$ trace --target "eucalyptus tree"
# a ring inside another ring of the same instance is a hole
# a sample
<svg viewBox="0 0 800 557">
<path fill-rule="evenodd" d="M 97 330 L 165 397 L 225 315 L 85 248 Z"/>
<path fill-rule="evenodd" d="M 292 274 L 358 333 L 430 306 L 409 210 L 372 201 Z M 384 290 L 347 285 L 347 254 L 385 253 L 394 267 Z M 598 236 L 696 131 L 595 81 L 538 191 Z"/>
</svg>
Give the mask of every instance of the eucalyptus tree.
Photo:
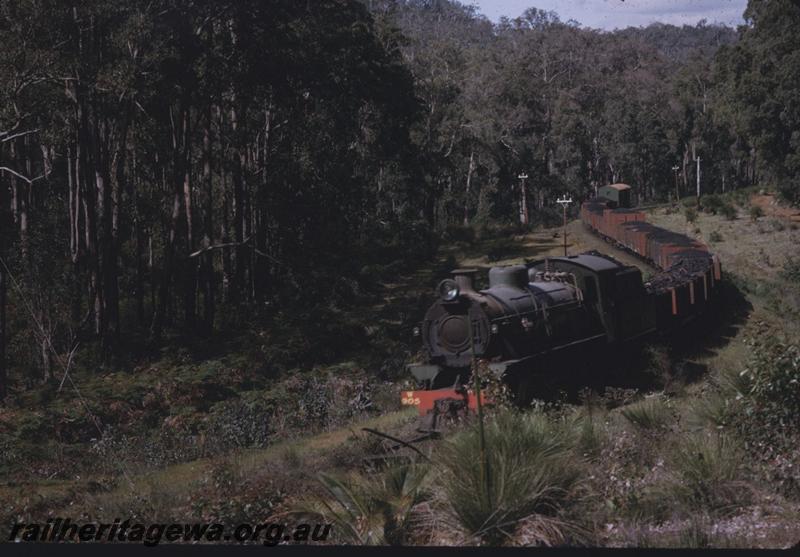
<svg viewBox="0 0 800 557">
<path fill-rule="evenodd" d="M 736 135 L 735 150 L 741 152 L 743 144 L 751 146 L 747 163 L 750 170 L 749 182 L 755 181 L 757 171 L 781 189 L 787 197 L 796 202 L 800 200 L 800 183 L 797 178 L 800 173 L 800 81 L 800 45 L 797 40 L 796 30 L 800 20 L 800 5 L 789 0 L 766 1 L 750 0 L 744 15 L 746 24 L 740 28 L 740 40 L 733 45 L 721 47 L 716 57 L 718 110 Z"/>
</svg>

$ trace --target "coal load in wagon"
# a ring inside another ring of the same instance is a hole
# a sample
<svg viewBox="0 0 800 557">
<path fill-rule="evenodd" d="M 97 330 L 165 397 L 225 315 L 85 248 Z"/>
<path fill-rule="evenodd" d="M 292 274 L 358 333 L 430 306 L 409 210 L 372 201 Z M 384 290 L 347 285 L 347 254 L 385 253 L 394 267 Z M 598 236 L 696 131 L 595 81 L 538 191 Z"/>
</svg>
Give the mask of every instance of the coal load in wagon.
<svg viewBox="0 0 800 557">
<path fill-rule="evenodd" d="M 711 259 L 709 254 L 703 250 L 692 249 L 678 252 L 682 258 L 668 269 L 654 276 L 645 285 L 646 290 L 656 293 L 661 293 L 672 288 L 677 288 L 689 282 L 694 278 L 698 276 L 702 276 L 709 268 L 711 264 Z"/>
</svg>

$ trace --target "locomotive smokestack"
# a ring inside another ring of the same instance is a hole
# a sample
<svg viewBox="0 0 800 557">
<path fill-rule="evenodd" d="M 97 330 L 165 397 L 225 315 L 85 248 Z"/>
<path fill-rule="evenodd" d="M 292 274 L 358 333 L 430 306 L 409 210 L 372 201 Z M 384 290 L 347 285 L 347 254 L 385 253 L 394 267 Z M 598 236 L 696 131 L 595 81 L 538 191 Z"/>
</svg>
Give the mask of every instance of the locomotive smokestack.
<svg viewBox="0 0 800 557">
<path fill-rule="evenodd" d="M 470 269 L 456 269 L 451 272 L 461 292 L 474 292 L 473 277 L 477 272 L 477 269 L 468 268 Z"/>
</svg>

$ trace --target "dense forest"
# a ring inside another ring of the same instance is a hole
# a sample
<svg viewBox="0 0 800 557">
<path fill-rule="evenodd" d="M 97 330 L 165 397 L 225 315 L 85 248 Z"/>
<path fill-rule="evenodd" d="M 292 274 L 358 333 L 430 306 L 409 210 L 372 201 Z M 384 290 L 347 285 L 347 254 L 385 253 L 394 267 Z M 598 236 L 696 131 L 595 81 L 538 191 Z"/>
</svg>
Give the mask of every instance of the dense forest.
<svg viewBox="0 0 800 557">
<path fill-rule="evenodd" d="M 413 265 L 430 257 L 439 240 L 460 227 L 485 228 L 519 223 L 522 200 L 530 207 L 529 227 L 558 218 L 554 198 L 568 191 L 577 200 L 591 195 L 598 186 L 620 181 L 631 184 L 639 204 L 693 196 L 699 182 L 703 195 L 756 185 L 778 189 L 790 203 L 800 200 L 800 52 L 797 46 L 800 7 L 789 0 L 751 0 L 739 30 L 707 24 L 679 27 L 661 24 L 602 33 L 532 7 L 520 18 L 492 23 L 471 7 L 447 0 L 206 1 L 190 0 L 58 2 L 54 0 L 13 0 L 0 3 L 0 303 L 0 396 L 44 382 L 59 382 L 76 351 L 96 350 L 102 362 L 192 339 L 208 339 L 261 322 L 336 320 L 336 311 L 372 281 L 375 265 Z"/>
</svg>

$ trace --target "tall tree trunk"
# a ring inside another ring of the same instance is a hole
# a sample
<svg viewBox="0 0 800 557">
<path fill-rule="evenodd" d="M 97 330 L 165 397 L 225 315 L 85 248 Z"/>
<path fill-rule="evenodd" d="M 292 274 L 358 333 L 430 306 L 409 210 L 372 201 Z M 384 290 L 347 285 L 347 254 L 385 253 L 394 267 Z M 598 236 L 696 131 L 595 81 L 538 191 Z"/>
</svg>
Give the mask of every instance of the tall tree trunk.
<svg viewBox="0 0 800 557">
<path fill-rule="evenodd" d="M 79 147 L 76 143 L 74 150 L 75 154 L 73 158 L 73 149 L 68 146 L 67 153 L 69 202 L 70 240 L 70 258 L 72 265 L 72 281 L 73 291 L 71 297 L 71 320 L 76 330 L 81 324 L 81 309 L 82 287 L 80 271 L 80 256 L 82 244 L 80 230 L 81 199 L 80 194 L 79 162 Z"/>
<path fill-rule="evenodd" d="M 464 211 L 463 226 L 469 226 L 469 199 L 471 184 L 472 175 L 474 168 L 474 148 L 472 148 L 470 152 L 470 156 L 467 175 L 465 192 L 464 205 Z"/>
<path fill-rule="evenodd" d="M 229 174 L 226 169 L 226 165 L 222 163 L 219 166 L 220 174 L 222 205 L 222 220 L 220 224 L 219 237 L 223 244 L 229 244 L 231 240 L 230 235 L 230 199 Z M 231 286 L 233 273 L 232 252 L 231 247 L 226 247 L 222 249 L 222 298 L 223 302 L 228 302 L 231 297 Z M 223 130 L 225 112 L 224 114 L 222 101 L 220 99 L 217 109 L 218 130 Z M 225 153 L 230 145 L 220 136 L 220 152 Z"/>
<path fill-rule="evenodd" d="M 266 254 L 269 250 L 268 234 L 269 211 L 267 202 L 269 174 L 267 170 L 269 155 L 273 106 L 271 97 L 265 104 L 265 117 L 263 142 L 259 149 L 259 167 L 261 175 L 261 180 L 259 186 L 259 191 L 256 197 L 261 202 L 257 211 L 256 232 L 257 249 Z M 270 274 L 270 262 L 263 257 L 258 260 L 256 289 L 257 301 L 261 301 L 267 293 L 269 282 L 267 278 Z"/>
<path fill-rule="evenodd" d="M 118 133 L 118 141 L 110 175 L 111 179 L 110 206 L 107 211 L 109 222 L 108 238 L 105 243 L 105 253 L 103 259 L 103 283 L 105 287 L 105 305 L 110 331 L 110 337 L 114 342 L 118 341 L 120 333 L 119 290 L 119 211 L 121 194 L 126 188 L 126 170 L 128 133 L 132 115 L 132 104 L 126 107 Z"/>
<path fill-rule="evenodd" d="M 256 242 L 253 236 L 254 232 L 254 221 L 253 198 L 251 190 L 252 186 L 251 181 L 246 181 L 244 191 L 245 197 L 244 201 L 245 209 L 245 237 L 250 239 L 247 249 L 248 264 L 247 265 L 248 290 L 248 300 L 252 302 L 255 297 L 255 255 Z M 246 149 L 245 164 L 244 169 L 251 169 L 253 163 L 250 149 Z"/>
<path fill-rule="evenodd" d="M 97 217 L 91 217 L 95 222 L 95 235 L 93 239 L 94 247 L 92 254 L 93 261 L 93 286 L 95 293 L 95 334 L 103 340 L 107 329 L 105 306 L 106 308 L 105 297 L 103 260 L 106 250 L 107 233 L 104 226 L 107 222 L 105 215 L 107 204 L 105 199 L 106 187 L 105 176 L 95 167 L 95 189 L 96 211 Z M 88 212 L 95 213 L 94 209 Z"/>
<path fill-rule="evenodd" d="M 204 234 L 202 243 L 204 248 L 210 247 L 213 243 L 214 232 L 213 225 L 213 189 L 211 131 L 212 121 L 212 111 L 209 105 L 206 114 L 206 120 L 203 135 L 203 184 L 205 191 L 204 224 L 203 222 Z M 214 291 L 213 252 L 210 250 L 201 256 L 201 279 L 203 287 L 203 322 L 202 333 L 207 336 L 211 335 L 213 331 L 215 308 Z"/>
<path fill-rule="evenodd" d="M 137 321 L 138 327 L 143 327 L 145 318 L 144 297 L 144 277 L 145 273 L 144 262 L 144 241 L 140 211 L 139 195 L 138 160 L 134 151 L 132 162 L 132 170 L 131 175 L 133 206 L 134 211 L 133 222 L 136 256 L 136 265 L 135 292 Z"/>
<path fill-rule="evenodd" d="M 230 229 L 230 198 L 228 184 L 228 175 L 223 168 L 221 171 L 221 179 L 223 186 L 222 198 L 223 203 L 220 236 L 223 244 L 229 244 L 231 240 L 229 231 Z M 223 284 L 222 293 L 224 302 L 228 302 L 231 298 L 231 284 L 233 281 L 233 272 L 232 251 L 230 247 L 226 247 L 222 249 L 223 269 Z"/>
<path fill-rule="evenodd" d="M 85 250 L 85 267 L 89 275 L 87 298 L 92 307 L 93 317 L 93 326 L 95 335 L 101 335 L 103 331 L 103 295 L 100 282 L 99 261 L 97 242 L 97 214 L 96 205 L 97 191 L 95 187 L 90 185 L 95 178 L 91 165 L 91 158 L 87 150 L 78 147 L 89 144 L 87 128 L 88 127 L 86 110 L 83 98 L 80 94 L 77 98 L 76 113 L 78 131 L 77 135 L 76 168 L 78 175 L 76 187 L 80 188 L 78 195 L 80 201 L 84 226 L 83 231 Z"/>
<path fill-rule="evenodd" d="M 150 292 L 150 304 L 152 315 L 155 315 L 157 304 L 157 291 L 159 282 L 155 265 L 155 256 L 153 248 L 153 235 L 152 231 L 148 229 L 147 233 L 148 249 L 148 276 Z"/>
<path fill-rule="evenodd" d="M 19 226 L 19 234 L 20 250 L 23 260 L 27 262 L 29 251 L 28 226 L 28 195 L 26 185 L 23 181 L 12 175 L 11 180 L 12 201 L 11 208 L 15 224 Z M 17 168 L 21 168 L 24 163 L 24 148 L 21 149 L 16 145 L 17 141 L 10 142 L 11 156 L 11 160 L 14 161 Z"/>
<path fill-rule="evenodd" d="M 173 204 L 168 235 L 164 251 L 164 258 L 162 274 L 160 281 L 156 307 L 153 314 L 153 320 L 151 326 L 151 340 L 156 341 L 160 339 L 171 299 L 169 292 L 175 268 L 175 256 L 177 249 L 184 193 L 184 184 L 186 180 L 188 158 L 188 134 L 184 128 L 188 122 L 188 104 L 184 101 L 179 112 L 180 124 L 176 124 L 173 118 L 172 140 L 173 154 L 172 194 Z"/>
<path fill-rule="evenodd" d="M 194 252 L 192 208 L 192 181 L 190 160 L 191 152 L 191 138 L 189 126 L 189 110 L 185 110 L 184 119 L 184 154 L 183 163 L 184 167 L 182 188 L 185 216 L 186 220 L 187 254 Z M 196 325 L 197 279 L 198 266 L 196 260 L 182 257 L 180 267 L 183 272 L 184 292 L 184 306 L 185 322 L 188 329 L 193 330 Z"/>
<path fill-rule="evenodd" d="M 238 123 L 236 109 L 231 108 L 231 123 L 234 141 L 233 181 L 234 189 L 233 209 L 234 227 L 234 240 L 237 244 L 235 250 L 233 283 L 231 287 L 232 300 L 238 300 L 243 290 L 246 265 L 248 255 L 244 240 L 245 211 L 244 204 L 244 180 L 243 175 L 245 168 L 245 156 L 238 133 Z"/>
<path fill-rule="evenodd" d="M 47 321 L 47 317 L 44 310 L 38 312 L 38 319 L 44 329 L 41 333 L 41 337 L 39 340 L 39 345 L 42 362 L 42 374 L 43 382 L 48 382 L 52 377 L 52 362 L 50 348 L 50 343 L 51 333 L 49 329 L 49 325 L 46 326 Z"/>
<path fill-rule="evenodd" d="M 185 321 L 188 329 L 193 329 L 196 325 L 197 291 L 198 270 L 196 260 L 181 258 L 181 268 L 183 273 L 184 291 L 184 307 Z M 187 253 L 191 253 L 195 250 L 193 211 L 193 185 L 190 164 L 187 163 L 184 171 L 183 188 L 183 199 L 185 215 Z M 188 122 L 188 113 L 185 136 L 187 142 L 189 137 Z M 191 154 L 191 146 L 186 151 Z"/>
<path fill-rule="evenodd" d="M 8 378 L 6 352 L 6 323 L 7 279 L 5 266 L 6 262 L 7 226 L 7 214 L 5 208 L 5 201 L 2 188 L 0 190 L 0 404 L 4 401 L 7 395 L 8 389 Z"/>
<path fill-rule="evenodd" d="M 165 249 L 164 263 L 157 298 L 157 302 L 151 327 L 151 337 L 155 340 L 159 339 L 163 330 L 164 322 L 169 300 L 169 291 L 173 267 L 174 254 L 181 211 L 181 192 L 176 190 L 173 195 L 173 206 L 170 223 L 170 227 L 167 245 Z"/>
</svg>

